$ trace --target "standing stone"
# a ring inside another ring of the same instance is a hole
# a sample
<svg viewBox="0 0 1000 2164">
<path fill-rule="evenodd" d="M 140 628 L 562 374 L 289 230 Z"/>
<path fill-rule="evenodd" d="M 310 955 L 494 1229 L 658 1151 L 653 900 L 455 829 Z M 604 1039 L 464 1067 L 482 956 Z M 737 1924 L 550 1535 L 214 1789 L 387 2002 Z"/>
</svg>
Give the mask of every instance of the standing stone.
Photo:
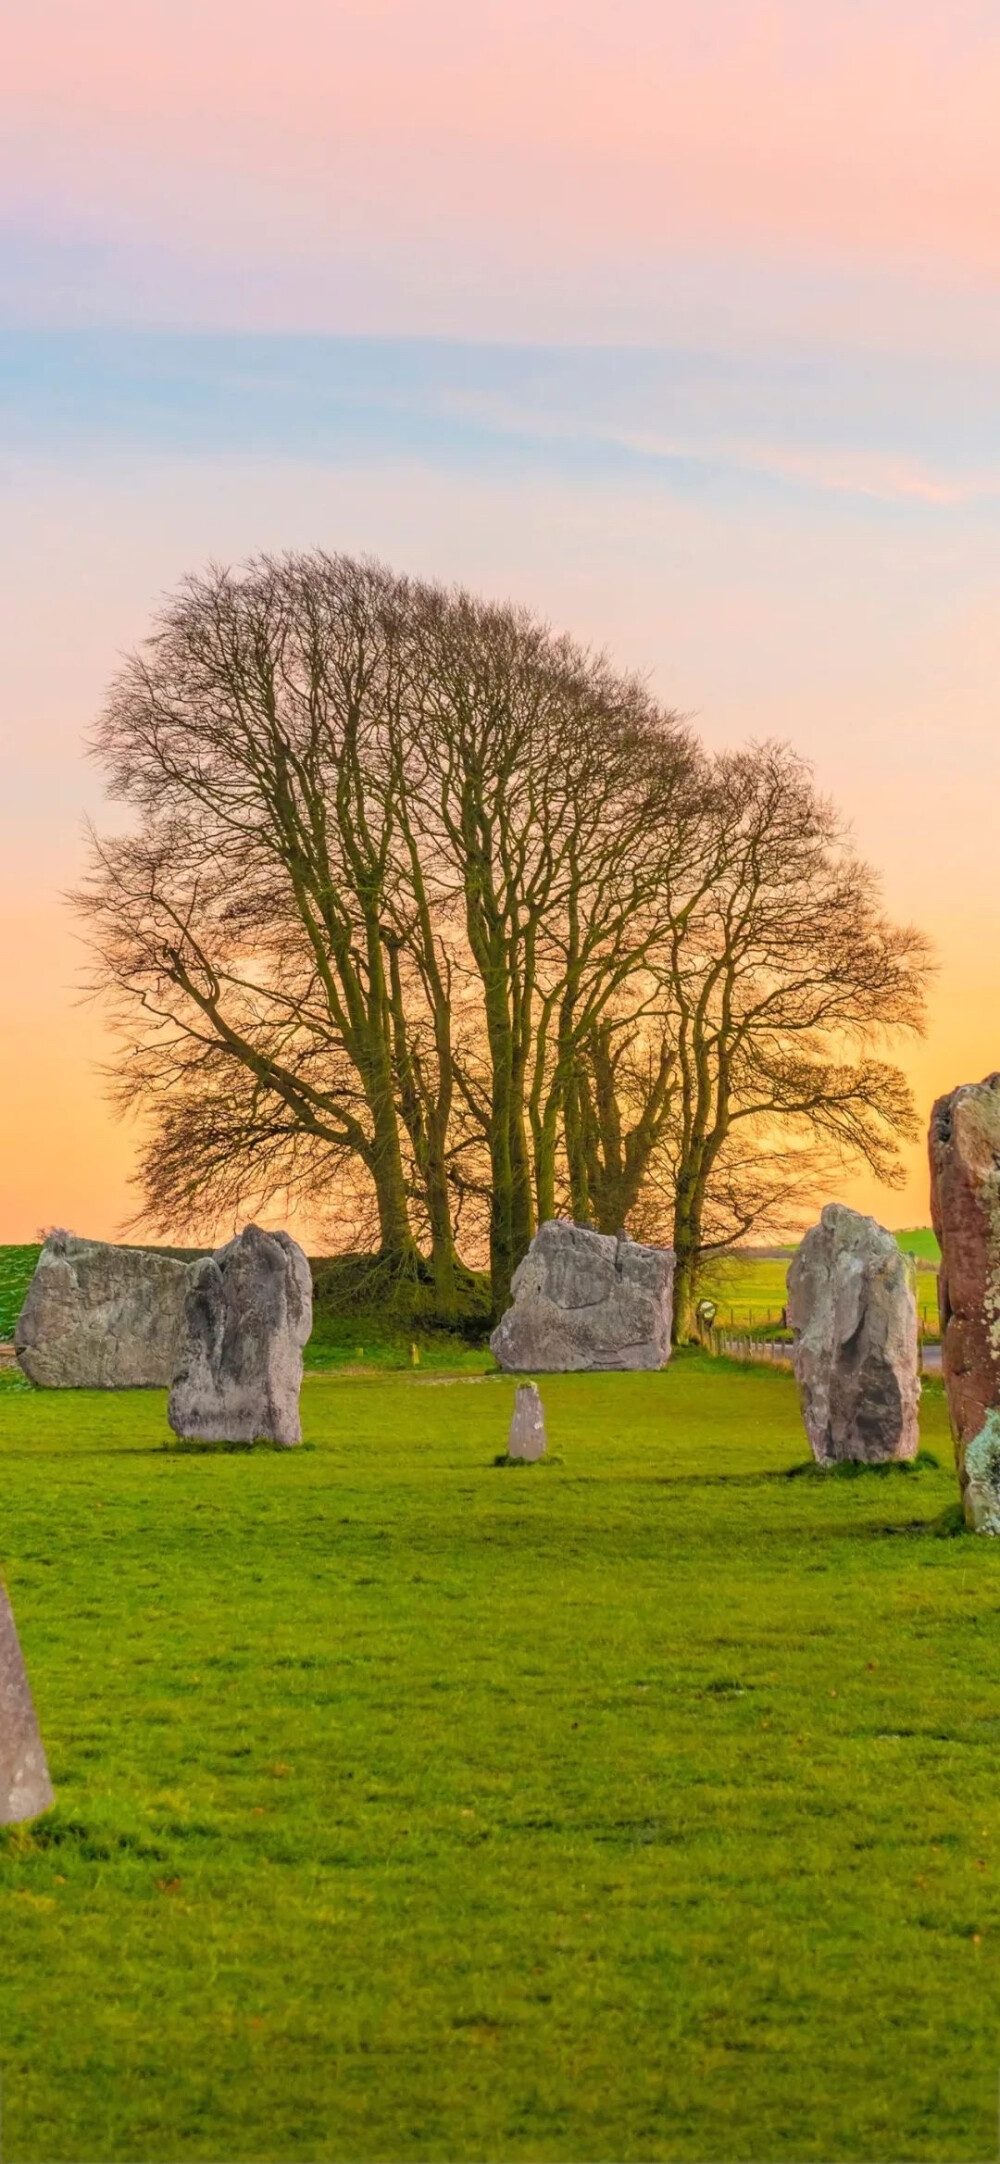
<svg viewBox="0 0 1000 2164">
<path fill-rule="evenodd" d="M 962 1085 L 933 1104 L 929 1135 L 932 1221 L 941 1249 L 938 1289 L 942 1342 L 942 1369 L 947 1392 L 959 1482 L 966 1521 L 973 1530 L 1000 1535 L 1000 1074 L 992 1074 L 979 1084 Z"/>
<path fill-rule="evenodd" d="M 301 1442 L 299 1407 L 304 1347 L 312 1327 L 312 1278 L 304 1251 L 284 1232 L 269 1234 L 251 1224 L 239 1236 L 194 1267 L 184 1310 L 184 1335 L 168 1404 L 168 1423 L 181 1438 L 245 1443 L 264 1438 L 288 1445 Z"/>
<path fill-rule="evenodd" d="M 10 1602 L 0 1582 L 0 1825 L 18 1823 L 37 1817 L 52 1805 L 54 1797 Z"/>
<path fill-rule="evenodd" d="M 788 1321 L 795 1335 L 792 1356 L 804 1422 L 816 1462 L 824 1466 L 848 1460 L 871 1464 L 914 1457 L 918 1448 L 919 1359 L 917 1309 L 906 1263 L 893 1236 L 874 1220 L 837 1203 L 827 1205 L 797 1251 L 788 1271 Z"/>
<path fill-rule="evenodd" d="M 537 1386 L 531 1382 L 517 1386 L 509 1434 L 508 1453 L 509 1458 L 533 1462 L 541 1458 L 546 1452 L 546 1433 L 543 1405 Z"/>
<path fill-rule="evenodd" d="M 513 1302 L 489 1340 L 498 1364 L 507 1372 L 659 1369 L 670 1360 L 674 1251 L 641 1245 L 624 1235 L 604 1235 L 566 1221 L 549 1219 L 540 1228 L 512 1279 Z"/>
<path fill-rule="evenodd" d="M 38 1386 L 113 1389 L 168 1386 L 175 1372 L 190 1265 L 149 1251 L 90 1241 L 59 1230 L 46 1240 L 15 1328 L 15 1351 L 22 1370 Z"/>
</svg>

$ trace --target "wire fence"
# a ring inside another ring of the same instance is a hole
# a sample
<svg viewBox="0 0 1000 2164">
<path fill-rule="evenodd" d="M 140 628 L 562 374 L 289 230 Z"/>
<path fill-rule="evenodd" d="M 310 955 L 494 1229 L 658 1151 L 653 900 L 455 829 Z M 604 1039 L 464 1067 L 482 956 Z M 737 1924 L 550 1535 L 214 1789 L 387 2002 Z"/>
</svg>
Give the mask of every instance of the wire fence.
<svg viewBox="0 0 1000 2164">
<path fill-rule="evenodd" d="M 757 1362 L 792 1371 L 792 1336 L 770 1337 L 740 1333 L 724 1325 L 710 1324 L 699 1320 L 699 1334 L 702 1347 L 712 1355 L 745 1362 Z M 941 1376 L 941 1344 L 935 1339 L 930 1340 L 921 1333 L 918 1339 L 918 1360 L 921 1373 Z"/>
<path fill-rule="evenodd" d="M 791 1339 L 779 1339 L 735 1334 L 729 1327 L 703 1326 L 700 1333 L 703 1348 L 714 1356 L 721 1356 L 733 1359 L 765 1361 L 775 1366 L 791 1368 Z"/>
<path fill-rule="evenodd" d="M 754 1331 L 768 1327 L 783 1329 L 787 1327 L 786 1307 L 767 1303 L 714 1301 L 715 1325 Z M 924 1299 L 918 1299 L 918 1321 L 921 1332 L 936 1335 L 939 1327 L 938 1309 L 935 1295 Z"/>
</svg>

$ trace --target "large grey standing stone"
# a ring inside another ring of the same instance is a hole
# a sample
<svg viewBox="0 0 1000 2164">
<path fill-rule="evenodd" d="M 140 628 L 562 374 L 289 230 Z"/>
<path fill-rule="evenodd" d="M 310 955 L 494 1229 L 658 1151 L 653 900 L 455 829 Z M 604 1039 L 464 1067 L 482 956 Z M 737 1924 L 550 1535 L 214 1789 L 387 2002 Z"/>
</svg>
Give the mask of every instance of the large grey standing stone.
<svg viewBox="0 0 1000 2164">
<path fill-rule="evenodd" d="M 269 1439 L 289 1446 L 301 1442 L 299 1406 L 304 1347 L 312 1327 L 312 1283 L 307 1257 L 286 1232 L 270 1234 L 252 1225 L 212 1256 L 195 1265 L 185 1306 L 182 1348 L 168 1403 L 168 1421 L 179 1437 L 234 1442 Z"/>
<path fill-rule="evenodd" d="M 795 1337 L 792 1354 L 804 1422 L 816 1462 L 827 1465 L 848 1460 L 871 1464 L 914 1457 L 918 1448 L 919 1359 L 917 1309 L 906 1263 L 892 1234 L 871 1219 L 835 1202 L 824 1207 L 819 1223 L 806 1235 L 789 1268 L 787 1313 Z"/>
<path fill-rule="evenodd" d="M 82 1239 L 59 1230 L 46 1239 L 15 1329 L 15 1350 L 22 1370 L 39 1386 L 116 1389 L 168 1386 L 175 1372 L 190 1265 L 149 1251 Z"/>
<path fill-rule="evenodd" d="M 548 1220 L 540 1228 L 512 1280 L 513 1303 L 491 1336 L 491 1347 L 501 1367 L 509 1372 L 657 1369 L 670 1359 L 674 1251 L 641 1245 L 621 1234 L 610 1237 L 562 1220 Z"/>
<path fill-rule="evenodd" d="M 933 1104 L 929 1136 L 932 1222 L 941 1247 L 938 1292 L 942 1339 L 942 1368 L 947 1394 L 964 1515 L 972 1530 L 1000 1535 L 1000 1074 L 992 1074 L 979 1084 L 962 1085 Z"/>
<path fill-rule="evenodd" d="M 537 1386 L 531 1382 L 517 1386 L 508 1440 L 508 1457 L 535 1463 L 546 1453 L 546 1433 L 543 1404 Z"/>
<path fill-rule="evenodd" d="M 0 1824 L 20 1823 L 37 1817 L 52 1805 L 54 1798 L 32 1698 L 10 1603 L 4 1587 L 0 1582 Z"/>
</svg>

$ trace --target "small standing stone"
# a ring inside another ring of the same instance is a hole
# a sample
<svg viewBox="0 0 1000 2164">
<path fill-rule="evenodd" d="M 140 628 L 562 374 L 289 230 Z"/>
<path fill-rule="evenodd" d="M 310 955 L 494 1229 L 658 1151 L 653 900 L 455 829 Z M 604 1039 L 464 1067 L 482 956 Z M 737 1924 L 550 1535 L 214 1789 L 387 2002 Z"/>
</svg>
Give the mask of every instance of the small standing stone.
<svg viewBox="0 0 1000 2164">
<path fill-rule="evenodd" d="M 54 1800 L 43 1746 L 9 1598 L 0 1583 L 0 1824 L 20 1823 L 35 1818 L 48 1809 Z"/>
<path fill-rule="evenodd" d="M 979 1084 L 961 1085 L 935 1102 L 931 1116 L 929 1139 L 932 1221 L 941 1249 L 938 1289 L 942 1342 L 942 1368 L 948 1399 L 960 1490 L 967 1525 L 974 1530 L 1000 1536 L 1000 1074 L 992 1074 Z"/>
<path fill-rule="evenodd" d="M 508 1454 L 510 1458 L 533 1462 L 541 1458 L 546 1452 L 546 1433 L 543 1404 L 537 1386 L 533 1383 L 518 1385 L 509 1433 Z"/>
<path fill-rule="evenodd" d="M 301 1441 L 299 1398 L 303 1369 L 303 1349 L 312 1329 L 312 1279 L 306 1255 L 287 1233 L 268 1234 L 252 1224 L 234 1240 L 194 1267 L 185 1307 L 182 1348 L 168 1403 L 169 1424 L 181 1438 L 233 1442 L 271 1440 L 290 1446 Z"/>
</svg>

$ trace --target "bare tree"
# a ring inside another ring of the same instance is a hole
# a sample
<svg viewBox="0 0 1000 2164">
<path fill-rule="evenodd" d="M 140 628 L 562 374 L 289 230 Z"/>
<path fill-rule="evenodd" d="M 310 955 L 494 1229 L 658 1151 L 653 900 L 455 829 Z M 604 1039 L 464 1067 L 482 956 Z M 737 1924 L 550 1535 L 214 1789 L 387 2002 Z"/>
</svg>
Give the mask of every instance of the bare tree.
<svg viewBox="0 0 1000 2164">
<path fill-rule="evenodd" d="M 679 797 L 690 787 L 698 759 L 688 731 L 654 703 L 642 685 L 516 610 L 426 589 L 421 593 L 414 645 L 421 669 L 423 740 L 432 750 L 418 794 L 423 849 L 450 867 L 463 904 L 466 961 L 478 980 L 484 1030 L 456 1063 L 456 1077 L 467 1113 L 489 1149 L 490 1273 L 498 1309 L 537 1220 L 554 1212 L 561 1144 L 569 1151 L 576 1203 L 583 1144 L 575 1133 L 573 1080 L 578 1047 L 600 1028 L 608 1005 L 622 998 L 661 928 L 660 878 L 650 840 L 665 849 Z"/>
<path fill-rule="evenodd" d="M 253 1111 L 257 1163 L 271 1150 L 333 1168 L 347 1152 L 362 1162 L 374 1187 L 382 1251 L 402 1261 L 415 1254 L 395 1068 L 390 943 L 386 936 L 399 881 L 392 736 L 404 682 L 397 583 L 377 567 L 322 558 L 255 563 L 238 575 L 221 570 L 185 584 L 142 653 L 128 662 L 111 695 L 95 741 L 115 795 L 139 816 L 133 833 L 97 843 L 92 878 L 83 899 L 100 959 L 99 983 L 114 995 L 124 1027 L 140 1040 L 119 1074 L 123 1098 L 150 1106 L 179 1088 L 185 1110 L 166 1109 L 166 1128 L 199 1140 L 175 1199 L 178 1213 L 194 1200 L 194 1187 L 225 1193 L 233 1128 L 214 1127 L 213 1101 L 228 1094 Z M 164 1136 L 154 1118 L 146 1196 L 162 1216 L 169 1200 L 157 1163 Z"/>
<path fill-rule="evenodd" d="M 670 1029 L 663 1024 L 662 1013 L 651 1018 L 604 1016 L 578 1045 L 571 1085 L 574 1118 L 567 1120 L 567 1157 L 575 1218 L 609 1234 L 628 1226 L 636 1232 L 644 1196 L 649 1200 L 643 1215 L 648 1236 L 661 1238 L 664 1215 L 662 1182 L 656 1178 L 675 1115 L 677 1088 L 677 1056 Z M 661 1002 L 649 995 L 648 1004 L 658 1008 Z"/>
<path fill-rule="evenodd" d="M 665 1023 L 672 1033 L 676 1064 L 676 1098 L 669 1134 L 676 1253 L 675 1330 L 681 1340 L 692 1334 L 695 1277 L 710 1210 L 717 1217 L 728 1185 L 731 1229 L 746 1234 L 774 1205 L 771 1158 L 803 1145 L 824 1150 L 841 1165 L 863 1163 L 890 1184 L 899 1177 L 898 1144 L 917 1132 L 911 1094 L 901 1070 L 882 1055 L 887 1035 L 921 1030 L 930 950 L 921 932 L 892 924 L 882 908 L 876 876 L 853 852 L 833 808 L 817 792 L 807 765 L 785 746 L 768 744 L 718 758 L 697 819 L 695 845 L 685 853 L 680 879 L 667 872 L 672 932 L 661 953 Z"/>
<path fill-rule="evenodd" d="M 97 841 L 83 902 L 97 957 L 96 985 L 110 997 L 122 1034 L 115 1088 L 149 1123 L 141 1170 L 145 1214 L 166 1228 L 287 1194 L 320 1211 L 350 1185 L 352 1225 L 370 1208 L 388 1269 L 420 1273 L 427 1248 L 439 1311 L 454 1312 L 461 1279 L 457 1234 L 487 1237 L 494 1305 L 500 1308 L 538 1218 L 560 1207 L 607 1230 L 651 1218 L 669 1191 L 677 1267 L 677 1332 L 689 1332 L 698 1255 L 721 1238 L 762 1224 L 806 1150 L 865 1162 L 889 1179 L 914 1116 L 902 1074 L 882 1056 L 886 1031 L 920 1027 L 926 943 L 885 919 L 872 873 L 857 861 L 801 761 L 779 745 L 709 760 L 641 685 L 519 610 L 396 577 L 381 566 L 315 553 L 190 579 L 116 682 L 95 739 L 114 796 L 133 813 L 130 831 Z"/>
<path fill-rule="evenodd" d="M 381 567 L 323 555 L 257 562 L 188 581 L 115 685 L 95 739 L 113 793 L 135 816 L 131 832 L 95 842 L 91 880 L 81 900 L 124 1039 L 116 1089 L 150 1119 L 142 1171 L 146 1212 L 165 1225 L 276 1193 L 321 1195 L 351 1165 L 364 1167 L 377 1211 L 380 1252 L 403 1268 L 419 1267 L 418 1243 L 427 1238 L 440 1310 L 454 1306 L 458 1273 L 455 1220 L 471 1201 L 488 1205 L 491 1276 L 498 1307 L 534 1229 L 535 1207 L 554 1208 L 557 1156 L 576 1047 L 623 992 L 657 926 L 647 835 L 669 835 L 671 791 L 694 762 L 688 737 L 637 685 L 520 612 L 397 578 Z"/>
</svg>

